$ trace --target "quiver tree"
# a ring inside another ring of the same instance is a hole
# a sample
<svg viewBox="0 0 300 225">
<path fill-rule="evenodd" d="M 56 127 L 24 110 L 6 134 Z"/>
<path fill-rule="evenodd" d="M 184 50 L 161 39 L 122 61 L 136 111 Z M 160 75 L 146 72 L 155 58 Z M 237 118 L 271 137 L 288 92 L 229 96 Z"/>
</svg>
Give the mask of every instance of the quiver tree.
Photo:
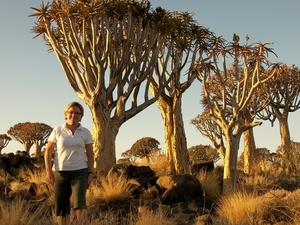
<svg viewBox="0 0 300 225">
<path fill-rule="evenodd" d="M 166 43 L 161 50 L 158 59 L 157 67 L 155 67 L 156 80 L 152 80 L 151 86 L 151 90 L 154 96 L 157 95 L 157 87 L 159 87 L 159 78 L 165 79 L 164 84 L 167 84 L 156 102 L 161 113 L 164 124 L 165 144 L 165 150 L 167 159 L 170 163 L 171 173 L 176 174 L 183 174 L 190 173 L 189 157 L 187 151 L 187 144 L 183 120 L 182 113 L 182 95 L 191 85 L 198 75 L 189 73 L 189 68 L 193 67 L 193 62 L 201 58 L 203 53 L 209 49 L 214 36 L 209 30 L 198 25 L 193 19 L 189 12 L 181 13 L 176 12 L 170 13 L 162 9 L 161 13 L 165 22 L 165 28 L 172 32 L 172 38 L 168 39 Z"/>
<path fill-rule="evenodd" d="M 7 136 L 9 135 L 4 134 L 0 134 L 0 155 L 1 153 L 3 148 L 5 148 L 11 140 L 11 137 Z"/>
<path fill-rule="evenodd" d="M 273 166 L 274 162 L 276 163 L 276 159 L 274 157 L 276 153 L 275 154 L 270 152 L 270 150 L 266 148 L 256 148 L 255 151 L 255 157 L 253 158 L 252 171 L 252 175 L 258 175 L 265 174 L 270 171 L 271 171 Z M 240 159 L 238 163 L 238 166 L 241 171 L 244 167 L 244 161 L 245 157 L 244 156 L 244 152 L 242 152 L 240 156 Z"/>
<path fill-rule="evenodd" d="M 261 122 L 253 122 L 246 124 L 243 120 L 244 113 L 250 105 L 250 101 L 255 90 L 258 86 L 265 82 L 273 76 L 277 70 L 277 65 L 270 63 L 267 58 L 268 53 L 273 51 L 265 46 L 269 43 L 263 43 L 241 46 L 239 43 L 239 37 L 235 34 L 232 42 L 227 44 L 216 40 L 215 46 L 207 57 L 201 60 L 195 65 L 194 72 L 198 74 L 202 84 L 205 106 L 209 111 L 210 118 L 222 129 L 226 145 L 224 165 L 223 184 L 223 191 L 226 193 L 235 189 L 237 178 L 237 162 L 240 138 L 244 131 L 261 124 Z M 231 60 L 231 66 L 227 69 L 228 59 Z"/>
<path fill-rule="evenodd" d="M 291 141 L 290 145 L 289 160 L 289 169 L 291 174 L 295 175 L 299 174 L 300 170 L 300 163 L 299 165 L 300 157 L 300 143 Z M 280 164 L 282 169 L 286 169 L 282 166 L 284 164 L 284 160 L 285 148 L 284 148 L 281 146 L 280 145 L 276 151 L 276 152 L 278 156 L 278 163 Z M 284 171 L 282 172 L 287 172 L 285 171 Z"/>
<path fill-rule="evenodd" d="M 48 138 L 50 135 L 53 129 L 53 128 L 46 124 L 42 123 L 33 123 L 32 138 L 33 142 L 35 146 L 35 157 L 36 159 L 40 159 L 41 157 L 41 153 L 42 147 L 46 145 L 47 143 Z"/>
<path fill-rule="evenodd" d="M 26 122 L 24 123 L 19 123 L 11 127 L 7 132 L 13 139 L 19 142 L 23 145 L 25 151 L 29 154 L 30 153 L 30 149 L 34 144 L 35 146 L 35 153 L 36 157 L 40 157 L 41 153 L 41 148 L 45 145 L 50 134 L 52 130 L 53 129 L 49 126 L 43 123 L 36 123 Z"/>
<path fill-rule="evenodd" d="M 203 136 L 209 138 L 210 140 L 218 151 L 223 163 L 224 163 L 225 155 L 225 147 L 223 138 L 223 132 L 221 128 L 211 119 L 209 114 L 210 110 L 205 109 L 204 111 L 193 119 L 192 118 L 191 122 Z"/>
<path fill-rule="evenodd" d="M 150 162 L 151 157 L 152 158 L 160 152 L 161 150 L 159 147 L 159 141 L 158 141 L 154 138 L 148 137 L 144 137 L 135 142 L 129 150 L 122 154 L 123 157 L 130 158 L 144 158 L 148 161 L 146 162 Z"/>
<path fill-rule="evenodd" d="M 30 149 L 34 143 L 32 137 L 33 133 L 32 132 L 33 128 L 33 124 L 29 122 L 24 122 L 26 123 L 19 123 L 11 127 L 10 128 L 7 132 L 13 139 L 19 142 L 23 145 L 24 149 L 28 154 L 30 153 Z"/>
<path fill-rule="evenodd" d="M 281 138 L 281 144 L 283 163 L 284 171 L 285 169 L 287 173 L 291 171 L 290 165 L 292 154 L 293 156 L 292 150 L 290 133 L 288 123 L 288 119 L 289 113 L 294 112 L 300 108 L 300 70 L 293 65 L 289 67 L 285 64 L 280 66 L 278 73 L 274 76 L 267 82 L 263 85 L 264 91 L 264 95 L 269 99 L 268 104 L 264 111 L 261 111 L 258 115 L 259 118 L 270 121 L 272 126 L 277 118 L 278 119 Z"/>
<path fill-rule="evenodd" d="M 217 162 L 220 158 L 219 154 L 217 151 L 217 149 L 213 148 L 209 145 L 203 145 L 199 144 L 201 145 L 191 146 L 193 147 L 188 148 L 188 152 L 191 163 L 193 164 L 202 162 L 211 161 Z"/>
<path fill-rule="evenodd" d="M 92 133 L 94 141 L 95 165 L 96 169 L 99 173 L 106 174 L 111 167 L 116 164 L 115 142 L 120 126 L 125 122 L 155 102 L 169 79 L 161 79 L 162 74 L 155 77 L 156 81 L 155 85 L 151 84 L 155 92 L 153 96 L 149 93 L 150 83 L 154 80 L 153 71 L 157 63 L 159 53 L 173 36 L 173 30 L 168 28 L 168 20 L 165 15 L 161 15 L 161 7 L 153 11 L 150 7 L 150 3 L 123 0 L 117 1 L 92 0 L 84 1 L 54 0 L 46 5 L 42 3 L 39 9 L 33 8 L 35 12 L 30 16 L 36 16 L 37 20 L 33 30 L 37 35 L 42 35 L 50 49 L 54 51 L 63 69 L 67 79 L 78 97 L 89 106 L 93 119 L 93 128 Z M 177 23 L 185 23 L 178 18 Z"/>
</svg>

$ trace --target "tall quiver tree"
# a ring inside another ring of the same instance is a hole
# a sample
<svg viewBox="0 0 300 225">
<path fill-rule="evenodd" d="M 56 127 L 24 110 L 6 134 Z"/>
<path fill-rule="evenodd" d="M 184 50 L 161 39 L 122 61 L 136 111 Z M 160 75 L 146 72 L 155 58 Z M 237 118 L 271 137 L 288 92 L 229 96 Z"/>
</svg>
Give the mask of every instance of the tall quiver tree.
<svg viewBox="0 0 300 225">
<path fill-rule="evenodd" d="M 11 140 L 11 136 L 10 138 L 7 134 L 0 134 L 0 155 L 4 147 L 5 148 Z"/>
<path fill-rule="evenodd" d="M 116 162 L 115 141 L 120 127 L 123 123 L 156 101 L 164 86 L 164 80 L 158 77 L 155 95 L 151 97 L 149 90 L 150 81 L 153 80 L 153 70 L 156 65 L 159 52 L 163 47 L 172 34 L 170 30 L 166 29 L 166 22 L 160 14 L 160 10 L 152 10 L 149 3 L 123 0 L 115 1 L 93 0 L 85 1 L 54 0 L 45 6 L 42 2 L 40 9 L 34 8 L 35 12 L 30 16 L 36 16 L 37 20 L 34 32 L 44 37 L 48 46 L 54 51 L 65 73 L 67 79 L 78 97 L 89 106 L 93 119 L 93 128 L 92 133 L 94 141 L 95 165 L 97 171 L 104 175 Z"/>
<path fill-rule="evenodd" d="M 291 148 L 292 150 L 290 132 L 288 123 L 288 119 L 289 113 L 294 112 L 300 108 L 300 72 L 299 68 L 294 65 L 289 67 L 285 64 L 282 64 L 279 69 L 278 73 L 273 77 L 268 82 L 264 84 L 264 93 L 269 100 L 269 103 L 265 110 L 258 114 L 259 118 L 266 120 L 270 120 L 272 127 L 276 119 L 278 119 L 281 138 L 281 146 L 283 161 L 283 166 L 285 171 L 290 173 L 292 169 L 289 164 L 291 155 Z"/>
<path fill-rule="evenodd" d="M 202 86 L 207 106 L 210 112 L 210 117 L 223 131 L 226 143 L 223 180 L 223 192 L 228 193 L 235 189 L 237 178 L 237 162 L 240 138 L 244 131 L 261 124 L 261 122 L 253 122 L 245 124 L 243 120 L 243 115 L 250 103 L 253 93 L 257 87 L 268 80 L 275 74 L 277 66 L 270 63 L 266 57 L 271 50 L 266 47 L 266 43 L 262 43 L 243 46 L 239 44 L 239 37 L 235 34 L 232 43 L 225 44 L 217 39 L 215 47 L 205 59 L 201 60 L 195 66 L 195 71 L 201 78 Z M 227 69 L 227 60 L 231 61 L 232 66 Z"/>
<path fill-rule="evenodd" d="M 183 174 L 190 173 L 190 165 L 185 132 L 182 114 L 182 95 L 191 85 L 198 75 L 189 73 L 189 68 L 193 66 L 193 62 L 200 59 L 203 53 L 208 50 L 213 39 L 214 35 L 207 29 L 198 25 L 193 19 L 190 13 L 186 12 L 182 13 L 174 12 L 171 13 L 164 10 L 161 10 L 165 27 L 171 34 L 170 38 L 166 39 L 165 44 L 161 50 L 158 60 L 158 64 L 155 70 L 157 76 L 157 80 L 152 80 L 151 86 L 151 90 L 154 96 L 157 95 L 157 87 L 159 87 L 159 78 L 162 77 L 167 85 L 163 90 L 156 103 L 161 113 L 164 124 L 165 144 L 165 150 L 167 158 L 170 163 L 171 173 L 176 174 Z"/>
</svg>

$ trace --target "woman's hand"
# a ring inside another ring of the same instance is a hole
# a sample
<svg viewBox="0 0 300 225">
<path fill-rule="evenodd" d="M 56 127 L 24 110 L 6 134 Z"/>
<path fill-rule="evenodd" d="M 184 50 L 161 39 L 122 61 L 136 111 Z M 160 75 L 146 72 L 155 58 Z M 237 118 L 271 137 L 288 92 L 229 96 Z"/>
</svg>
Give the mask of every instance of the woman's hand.
<svg viewBox="0 0 300 225">
<path fill-rule="evenodd" d="M 89 187 L 93 180 L 94 174 L 90 172 L 89 174 L 88 172 L 88 180 L 87 187 Z"/>
<path fill-rule="evenodd" d="M 46 181 L 52 185 L 54 185 L 54 180 L 55 182 L 53 171 L 47 171 L 46 174 Z"/>
</svg>

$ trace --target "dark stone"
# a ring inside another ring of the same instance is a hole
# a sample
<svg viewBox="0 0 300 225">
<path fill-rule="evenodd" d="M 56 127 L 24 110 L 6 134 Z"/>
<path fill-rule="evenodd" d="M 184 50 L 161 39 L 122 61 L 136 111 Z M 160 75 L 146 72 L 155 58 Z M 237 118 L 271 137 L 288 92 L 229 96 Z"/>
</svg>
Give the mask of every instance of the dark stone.
<svg viewBox="0 0 300 225">
<path fill-rule="evenodd" d="M 212 161 L 207 161 L 209 162 L 205 162 L 194 164 L 193 164 L 191 169 L 192 175 L 197 175 L 201 170 L 205 171 L 209 171 L 207 172 L 214 170 L 214 162 Z"/>
<path fill-rule="evenodd" d="M 132 178 L 151 177 L 155 177 L 155 174 L 153 170 L 148 166 L 141 166 L 129 165 L 125 170 L 125 176 L 129 177 L 127 178 Z"/>
</svg>

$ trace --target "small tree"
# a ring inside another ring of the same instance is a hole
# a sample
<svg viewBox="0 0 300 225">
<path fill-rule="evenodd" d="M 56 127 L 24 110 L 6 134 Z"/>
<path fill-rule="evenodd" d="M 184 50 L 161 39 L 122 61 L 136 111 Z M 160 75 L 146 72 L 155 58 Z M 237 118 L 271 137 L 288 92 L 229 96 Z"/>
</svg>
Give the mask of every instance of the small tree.
<svg viewBox="0 0 300 225">
<path fill-rule="evenodd" d="M 203 161 L 213 161 L 215 162 L 219 160 L 220 159 L 219 152 L 218 154 L 217 149 L 214 148 L 209 145 L 200 145 L 202 144 L 194 146 L 193 146 L 188 149 L 188 153 L 190 158 L 190 160 L 193 164 L 196 163 Z"/>
<path fill-rule="evenodd" d="M 225 147 L 223 137 L 223 132 L 221 128 L 211 119 L 209 114 L 209 110 L 206 109 L 200 114 L 193 119 L 192 118 L 191 122 L 203 136 L 209 138 L 212 143 L 219 153 L 219 157 L 221 157 L 221 158 L 224 163 L 225 153 Z"/>
<path fill-rule="evenodd" d="M 11 140 L 11 137 L 7 136 L 9 135 L 4 134 L 0 134 L 0 155 L 1 153 L 3 148 L 5 148 Z"/>
<path fill-rule="evenodd" d="M 135 154 L 134 156 L 133 153 L 132 154 L 131 149 L 129 149 L 127 150 L 121 154 L 121 158 L 122 157 L 130 161 L 131 162 L 135 162 L 136 160 Z"/>
<path fill-rule="evenodd" d="M 147 161 L 150 162 L 150 159 L 161 150 L 158 147 L 160 143 L 155 139 L 150 137 L 144 137 L 135 142 L 132 146 L 130 150 L 130 152 L 134 157 L 139 158 L 146 158 Z"/>
<path fill-rule="evenodd" d="M 36 157 L 40 157 L 42 148 L 46 143 L 47 139 L 51 133 L 52 129 L 51 127 L 43 123 L 36 123 L 27 122 L 23 123 L 19 123 L 11 127 L 7 132 L 14 139 L 19 142 L 23 145 L 25 151 L 29 154 L 31 148 L 34 144 L 36 146 L 35 151 Z"/>
<path fill-rule="evenodd" d="M 19 142 L 23 145 L 25 151 L 29 154 L 30 150 L 34 143 L 32 137 L 33 124 L 29 122 L 24 122 L 26 123 L 19 123 L 11 127 L 7 132 L 13 139 Z"/>
</svg>

